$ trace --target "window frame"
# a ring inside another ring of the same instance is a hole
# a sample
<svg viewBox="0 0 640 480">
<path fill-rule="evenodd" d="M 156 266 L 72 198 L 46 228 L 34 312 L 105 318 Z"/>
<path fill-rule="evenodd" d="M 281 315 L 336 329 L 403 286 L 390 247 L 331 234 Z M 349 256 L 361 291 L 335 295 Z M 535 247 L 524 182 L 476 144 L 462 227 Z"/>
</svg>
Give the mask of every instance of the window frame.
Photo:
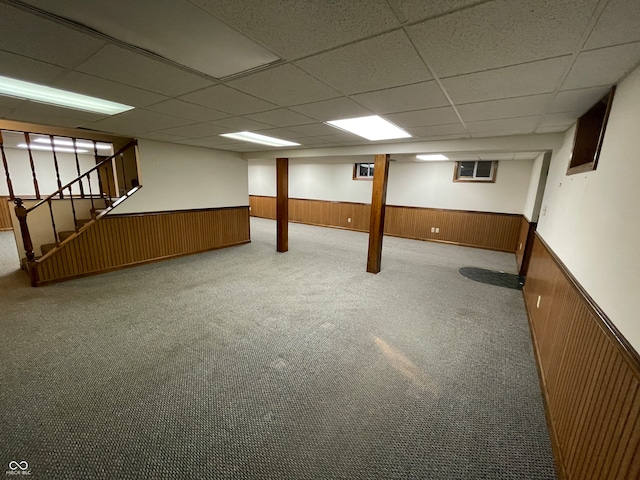
<svg viewBox="0 0 640 480">
<path fill-rule="evenodd" d="M 465 161 L 456 161 L 455 163 L 453 177 L 453 182 L 458 182 L 462 183 L 466 182 L 473 183 L 495 183 L 496 181 L 498 165 L 498 160 L 467 160 Z M 459 174 L 460 164 L 466 162 L 474 162 L 474 177 L 460 177 Z M 491 162 L 491 170 L 490 177 L 475 177 L 479 162 Z"/>
<path fill-rule="evenodd" d="M 362 162 L 354 164 L 353 173 L 353 180 L 358 180 L 371 181 L 373 180 L 374 164 L 373 162 Z M 361 165 L 368 165 L 369 173 L 370 171 L 370 176 L 361 176 L 359 173 Z"/>
</svg>

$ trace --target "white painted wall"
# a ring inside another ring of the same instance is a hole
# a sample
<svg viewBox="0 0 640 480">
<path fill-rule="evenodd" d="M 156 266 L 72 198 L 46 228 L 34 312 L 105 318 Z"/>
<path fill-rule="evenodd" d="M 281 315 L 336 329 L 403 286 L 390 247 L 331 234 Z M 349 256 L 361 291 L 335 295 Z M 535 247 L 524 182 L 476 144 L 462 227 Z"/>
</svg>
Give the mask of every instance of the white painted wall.
<svg viewBox="0 0 640 480">
<path fill-rule="evenodd" d="M 453 182 L 454 162 L 393 163 L 390 168 L 387 196 L 387 205 L 397 205 L 479 211 L 522 214 L 529 184 L 533 160 L 499 161 L 496 183 Z"/>
<path fill-rule="evenodd" d="M 640 352 L 640 303 L 637 296 L 640 291 L 640 187 L 640 102 L 640 69 L 637 69 L 618 86 L 604 140 L 597 170 L 589 173 L 566 176 L 575 127 L 567 131 L 563 146 L 553 154 L 542 210 L 545 214 L 540 216 L 538 230 L 543 238 L 636 350 Z"/>
<path fill-rule="evenodd" d="M 5 152 L 15 196 L 34 196 L 35 192 L 28 151 L 24 149 L 9 148 L 5 146 Z M 52 152 L 33 150 L 32 154 L 40 193 L 43 197 L 47 196 L 58 190 L 53 156 Z M 57 152 L 56 156 L 58 161 L 59 171 L 62 185 L 64 185 L 77 177 L 77 172 L 74 154 Z M 78 154 L 81 174 L 95 166 L 94 155 Z M 2 167 L 0 166 L 1 177 L 0 182 L 0 196 L 7 196 L 9 192 Z M 97 191 L 97 186 L 92 181 L 92 189 L 95 185 Z M 79 192 L 74 190 L 74 195 Z"/>
<path fill-rule="evenodd" d="M 139 144 L 142 189 L 113 210 L 113 214 L 208 208 L 248 205 L 248 190 L 247 161 L 242 158 L 240 154 L 192 146 L 187 146 L 155 141 L 140 139 Z"/>
<path fill-rule="evenodd" d="M 522 214 L 526 199 L 533 161 L 501 161 L 499 165 L 495 184 L 456 183 L 452 182 L 454 166 L 453 162 L 391 163 L 387 196 L 387 204 L 396 205 Z M 353 163 L 306 163 L 301 160 L 291 160 L 289 168 L 289 197 L 298 198 L 365 203 L 371 203 L 372 181 L 353 180 Z M 275 162 L 251 160 L 249 164 L 249 194 L 275 196 Z"/>
</svg>

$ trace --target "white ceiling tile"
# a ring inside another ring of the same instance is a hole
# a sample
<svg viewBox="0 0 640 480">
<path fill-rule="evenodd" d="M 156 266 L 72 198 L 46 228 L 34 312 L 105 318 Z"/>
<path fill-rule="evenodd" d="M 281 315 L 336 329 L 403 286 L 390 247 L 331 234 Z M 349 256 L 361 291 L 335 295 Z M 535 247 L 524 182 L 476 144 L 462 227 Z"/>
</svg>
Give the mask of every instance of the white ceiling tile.
<svg viewBox="0 0 640 480">
<path fill-rule="evenodd" d="M 203 122 L 215 120 L 228 117 L 228 114 L 183 101 L 174 99 L 169 100 L 146 107 L 146 110 L 153 111 L 186 119 L 199 122 Z"/>
<path fill-rule="evenodd" d="M 591 49 L 636 41 L 640 41 L 640 3 L 636 0 L 609 0 L 609 1 L 604 11 L 585 45 L 585 49 Z"/>
<path fill-rule="evenodd" d="M 409 85 L 356 95 L 352 96 L 354 100 L 370 109 L 376 113 L 380 114 L 402 112 L 411 110 L 424 109 L 450 105 L 448 101 L 435 81 L 428 81 Z"/>
<path fill-rule="evenodd" d="M 224 112 L 235 115 L 240 115 L 273 109 L 276 105 L 235 90 L 223 85 L 217 85 L 195 92 L 182 96 L 181 99 L 192 103 Z"/>
<path fill-rule="evenodd" d="M 523 96 L 553 92 L 571 57 L 567 56 L 539 61 L 455 77 L 447 78 L 442 80 L 443 85 L 455 103 L 460 104 Z"/>
<path fill-rule="evenodd" d="M 584 113 L 608 92 L 609 87 L 596 87 L 591 88 L 563 91 L 557 93 L 548 110 L 547 113 L 578 112 Z"/>
<path fill-rule="evenodd" d="M 435 17 L 467 7 L 484 2 L 486 0 L 435 0 L 425 1 L 415 0 L 411 1 L 403 0 L 387 0 L 396 13 L 402 23 L 412 23 L 429 18 Z"/>
<path fill-rule="evenodd" d="M 2 51 L 0 51 L 0 75 L 31 82 L 47 85 L 53 80 L 64 72 L 64 68 L 47 63 Z"/>
<path fill-rule="evenodd" d="M 467 127 L 472 134 L 488 132 L 496 132 L 515 131 L 532 133 L 538 125 L 540 121 L 540 115 L 532 116 L 513 118 L 490 120 L 471 122 L 466 122 Z"/>
<path fill-rule="evenodd" d="M 52 2 L 48 0 L 24 0 L 28 3 L 51 13 L 86 26 L 109 36 L 156 54 L 180 64 L 218 78 L 235 74 L 279 60 L 276 56 L 267 49 L 212 16 L 204 14 L 200 8 L 188 2 L 171 0 L 155 0 L 151 2 L 140 2 L 125 0 L 112 0 L 108 2 L 88 2 L 84 0 L 67 0 L 63 2 Z"/>
<path fill-rule="evenodd" d="M 459 119 L 452 107 L 439 107 L 441 108 L 426 109 L 386 115 L 385 116 L 386 119 L 403 128 L 458 123 Z"/>
<path fill-rule="evenodd" d="M 281 106 L 287 106 L 323 100 L 339 96 L 338 92 L 299 69 L 293 65 L 289 64 L 262 71 L 228 82 L 228 86 Z"/>
<path fill-rule="evenodd" d="M 177 143 L 199 146 L 216 148 L 220 145 L 241 144 L 241 142 L 234 142 L 230 139 L 219 135 L 213 135 L 215 136 L 204 137 L 177 141 Z"/>
<path fill-rule="evenodd" d="M 463 125 L 459 123 L 454 124 L 413 127 L 406 130 L 415 137 L 427 137 L 445 135 L 451 135 L 466 134 L 467 132 Z"/>
<path fill-rule="evenodd" d="M 575 113 L 559 113 L 547 114 L 543 116 L 539 126 L 544 127 L 551 127 L 564 126 L 568 127 L 576 123 L 578 118 L 581 117 L 579 113 L 573 112 Z"/>
<path fill-rule="evenodd" d="M 572 53 L 578 45 L 598 0 L 522 0 L 515 2 L 511 0 L 497 0 L 427 21 L 407 28 L 409 34 L 439 77 L 445 77 L 480 71 L 554 57 Z"/>
<path fill-rule="evenodd" d="M 423 81 L 432 78 L 426 67 L 417 54 L 403 31 L 398 30 L 295 62 L 300 67 L 345 94 L 351 94 L 393 87 Z"/>
<path fill-rule="evenodd" d="M 228 133 L 240 131 L 246 131 L 261 130 L 270 128 L 273 126 L 263 122 L 259 122 L 245 117 L 233 117 L 209 122 L 225 129 L 224 133 Z"/>
<path fill-rule="evenodd" d="M 315 123 L 313 124 L 296 126 L 292 126 L 287 129 L 301 133 L 305 135 L 312 136 L 318 136 L 331 135 L 336 133 L 336 129 L 323 123 Z"/>
<path fill-rule="evenodd" d="M 14 112 L 15 113 L 23 112 L 22 113 L 35 115 L 42 114 L 51 117 L 59 116 L 69 118 L 73 118 L 83 121 L 79 123 L 97 121 L 103 119 L 108 118 L 108 115 L 105 115 L 72 109 L 30 101 L 25 101 L 18 106 Z"/>
<path fill-rule="evenodd" d="M 420 136 L 417 140 L 426 140 L 430 141 L 441 140 L 452 140 L 465 138 L 469 138 L 471 137 L 470 133 L 463 132 L 455 134 L 441 135 L 436 134 L 434 135 L 425 134 Z M 417 127 L 420 128 L 430 128 L 428 127 Z"/>
<path fill-rule="evenodd" d="M 53 86 L 78 93 L 122 103 L 136 107 L 143 107 L 150 104 L 164 100 L 168 97 L 130 86 L 78 72 L 71 72 L 54 82 Z"/>
<path fill-rule="evenodd" d="M 103 46 L 106 42 L 96 37 L 82 33 L 70 27 L 64 26 L 39 16 L 6 4 L 0 4 L 0 43 L 2 50 L 15 53 L 67 68 L 75 66 Z"/>
<path fill-rule="evenodd" d="M 329 100 L 291 107 L 291 109 L 300 113 L 321 121 L 325 121 L 364 116 L 371 115 L 371 111 L 363 107 L 346 97 L 341 97 Z"/>
<path fill-rule="evenodd" d="M 18 107 L 24 102 L 26 102 L 26 100 L 24 100 L 16 98 L 4 96 L 0 96 L 0 108 L 3 108 L 5 111 L 12 110 Z"/>
<path fill-rule="evenodd" d="M 315 120 L 309 117 L 287 109 L 279 109 L 273 110 L 255 114 L 247 115 L 248 118 L 261 122 L 280 127 L 284 127 L 296 125 L 302 125 L 316 122 Z"/>
<path fill-rule="evenodd" d="M 574 65 L 562 86 L 563 89 L 572 89 L 615 84 L 627 73 L 640 63 L 640 42 L 593 50 L 580 53 Z"/>
<path fill-rule="evenodd" d="M 502 131 L 491 131 L 475 132 L 471 134 L 472 139 L 473 138 L 498 137 L 505 136 L 530 134 L 532 132 L 528 129 L 518 129 L 515 128 Z"/>
<path fill-rule="evenodd" d="M 160 130 L 156 133 L 163 133 L 188 138 L 192 138 L 207 137 L 221 134 L 222 133 L 227 133 L 227 130 L 221 127 L 203 123 L 194 124 L 169 128 Z"/>
<path fill-rule="evenodd" d="M 138 137 L 152 140 L 170 142 L 175 142 L 185 140 L 188 138 L 180 136 L 159 132 L 147 132 L 139 135 Z"/>
<path fill-rule="evenodd" d="M 39 112 L 29 112 L 21 111 L 18 109 L 14 109 L 7 118 L 12 120 L 45 125 L 69 127 L 76 128 L 82 126 L 85 122 L 80 119 L 62 115 Z"/>
<path fill-rule="evenodd" d="M 495 119 L 534 115 L 538 115 L 543 113 L 552 95 L 550 94 L 537 95 L 474 103 L 465 104 L 457 106 L 459 112 L 465 122 L 470 121 L 488 120 Z"/>
<path fill-rule="evenodd" d="M 546 126 L 548 127 L 539 127 L 537 128 L 535 133 L 551 133 L 564 132 L 566 131 L 571 127 L 567 126 L 550 126 L 552 127 Z"/>
<path fill-rule="evenodd" d="M 86 125 L 93 129 L 117 133 L 125 133 L 130 130 L 133 134 L 166 129 L 189 124 L 191 121 L 154 112 L 135 109 Z"/>
<path fill-rule="evenodd" d="M 384 0 L 333 0 L 329 2 L 313 0 L 306 0 L 279 2 L 268 2 L 260 1 L 240 2 L 236 0 L 189 0 L 244 33 L 268 46 L 282 57 L 290 60 L 328 49 L 394 28 L 399 25 L 392 11 Z"/>
<path fill-rule="evenodd" d="M 213 85 L 213 82 L 195 74 L 186 71 L 180 68 L 149 57 L 145 55 L 112 45 L 107 45 L 96 54 L 78 66 L 76 70 L 154 92 L 169 96 L 175 96 Z"/>
</svg>

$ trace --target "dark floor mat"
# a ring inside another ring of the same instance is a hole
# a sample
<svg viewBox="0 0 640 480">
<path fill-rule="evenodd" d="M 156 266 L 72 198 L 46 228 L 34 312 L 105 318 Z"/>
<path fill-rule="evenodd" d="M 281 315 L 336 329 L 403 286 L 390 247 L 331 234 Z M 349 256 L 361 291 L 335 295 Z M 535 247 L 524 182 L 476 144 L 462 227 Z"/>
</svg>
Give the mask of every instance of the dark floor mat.
<svg viewBox="0 0 640 480">
<path fill-rule="evenodd" d="M 524 276 L 497 271 L 474 267 L 463 267 L 459 269 L 459 273 L 466 278 L 482 283 L 509 288 L 513 289 L 522 290 L 526 277 Z"/>
</svg>

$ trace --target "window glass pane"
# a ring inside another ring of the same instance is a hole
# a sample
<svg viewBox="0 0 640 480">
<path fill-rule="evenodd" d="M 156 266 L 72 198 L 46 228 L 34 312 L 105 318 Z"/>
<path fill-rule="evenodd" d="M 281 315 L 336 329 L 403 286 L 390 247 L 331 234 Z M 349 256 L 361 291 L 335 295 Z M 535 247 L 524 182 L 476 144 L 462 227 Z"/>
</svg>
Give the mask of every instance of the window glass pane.
<svg viewBox="0 0 640 480">
<path fill-rule="evenodd" d="M 458 176 L 461 177 L 473 177 L 475 164 L 477 162 L 469 161 L 464 161 L 459 163 L 459 169 Z"/>
<path fill-rule="evenodd" d="M 491 176 L 491 172 L 492 162 L 490 161 L 479 161 L 478 164 L 476 173 L 476 177 L 481 178 L 490 178 Z"/>
<path fill-rule="evenodd" d="M 366 164 L 359 164 L 359 176 L 364 177 L 366 177 L 368 174 L 368 165 Z"/>
<path fill-rule="evenodd" d="M 369 176 L 372 177 L 373 177 L 374 171 L 374 164 L 369 164 Z"/>
</svg>

